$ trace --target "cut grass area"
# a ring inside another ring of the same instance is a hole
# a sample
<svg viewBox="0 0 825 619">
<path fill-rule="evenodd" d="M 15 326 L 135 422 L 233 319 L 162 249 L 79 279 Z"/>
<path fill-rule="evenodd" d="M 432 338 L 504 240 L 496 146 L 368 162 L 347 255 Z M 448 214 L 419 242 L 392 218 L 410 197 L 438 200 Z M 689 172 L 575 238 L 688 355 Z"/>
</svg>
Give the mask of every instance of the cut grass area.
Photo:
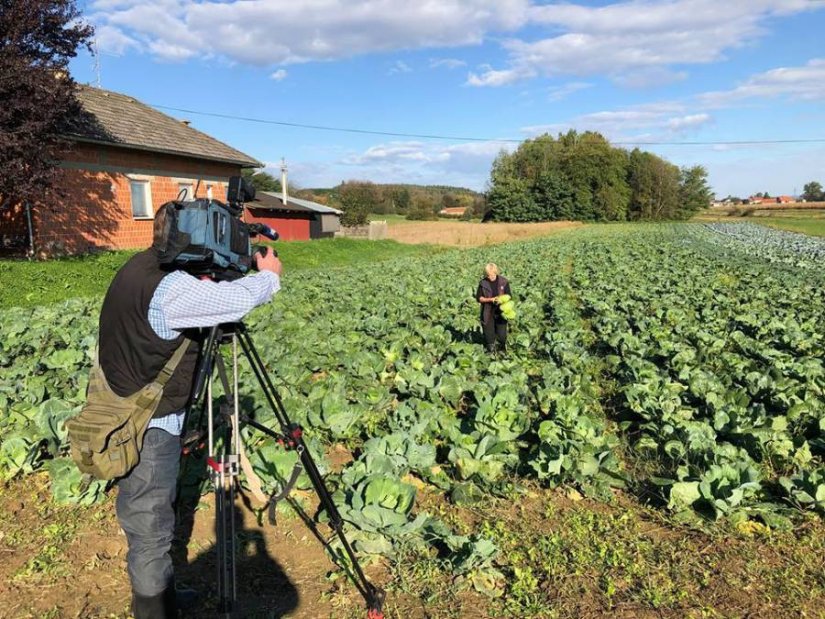
<svg viewBox="0 0 825 619">
<path fill-rule="evenodd" d="M 531 223 L 479 223 L 441 220 L 443 221 L 420 221 L 398 226 L 390 226 L 388 233 L 392 239 L 409 244 L 424 244 L 447 245 L 466 248 L 523 240 L 539 236 L 544 236 L 581 227 L 583 223 L 566 221 Z"/>
<path fill-rule="evenodd" d="M 808 208 L 810 209 L 758 210 L 744 217 L 737 211 L 733 211 L 729 214 L 709 210 L 699 214 L 691 221 L 698 222 L 749 222 L 784 230 L 806 234 L 813 236 L 825 236 L 825 209 Z"/>
<path fill-rule="evenodd" d="M 93 255 L 32 262 L 21 260 L 0 260 L 0 308 L 49 304 L 62 301 L 69 298 L 103 295 L 117 270 L 136 252 L 130 250 Z M 445 250 L 431 245 L 407 245 L 390 240 L 374 241 L 340 238 L 309 241 L 280 242 L 275 245 L 284 265 L 285 273 L 317 268 L 335 268 L 382 261 Z"/>
<path fill-rule="evenodd" d="M 775 228 L 782 229 L 814 236 L 825 237 L 825 218 L 813 218 L 809 219 L 797 218 L 760 218 L 752 221 Z"/>
</svg>

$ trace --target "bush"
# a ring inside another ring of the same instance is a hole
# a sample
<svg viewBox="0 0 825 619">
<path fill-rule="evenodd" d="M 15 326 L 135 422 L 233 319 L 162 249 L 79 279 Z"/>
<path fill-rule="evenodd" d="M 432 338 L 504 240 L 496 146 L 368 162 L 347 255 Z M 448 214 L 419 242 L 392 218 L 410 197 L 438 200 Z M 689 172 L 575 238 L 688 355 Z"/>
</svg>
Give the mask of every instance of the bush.
<svg viewBox="0 0 825 619">
<path fill-rule="evenodd" d="M 433 197 L 422 195 L 416 197 L 407 215 L 407 220 L 433 220 L 437 219 L 437 215 L 436 211 L 437 207 Z"/>
</svg>

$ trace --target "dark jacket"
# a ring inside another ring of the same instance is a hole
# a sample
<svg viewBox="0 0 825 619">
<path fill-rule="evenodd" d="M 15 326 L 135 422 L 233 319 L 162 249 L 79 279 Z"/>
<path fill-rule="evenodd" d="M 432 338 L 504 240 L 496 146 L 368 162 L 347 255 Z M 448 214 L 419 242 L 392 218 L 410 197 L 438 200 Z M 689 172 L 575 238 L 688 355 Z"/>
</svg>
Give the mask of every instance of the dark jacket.
<svg viewBox="0 0 825 619">
<path fill-rule="evenodd" d="M 511 295 L 509 281 L 504 277 L 499 275 L 494 282 L 485 277 L 481 279 L 476 294 L 476 299 L 478 300 L 483 297 L 489 298 L 499 296 L 504 294 Z M 494 303 L 481 303 L 480 319 L 483 323 L 494 319 L 497 322 L 506 322 L 502 315 L 499 306 Z"/>
<path fill-rule="evenodd" d="M 109 385 L 116 394 L 125 397 L 134 393 L 153 381 L 183 340 L 183 335 L 171 340 L 164 340 L 157 335 L 148 320 L 148 309 L 153 295 L 161 280 L 168 272 L 160 267 L 156 250 L 150 249 L 137 254 L 128 261 L 115 276 L 106 294 L 101 311 L 99 338 L 99 360 Z M 159 417 L 184 408 L 189 399 L 198 357 L 198 346 L 193 343 L 164 388 L 164 394 L 154 417 Z"/>
</svg>

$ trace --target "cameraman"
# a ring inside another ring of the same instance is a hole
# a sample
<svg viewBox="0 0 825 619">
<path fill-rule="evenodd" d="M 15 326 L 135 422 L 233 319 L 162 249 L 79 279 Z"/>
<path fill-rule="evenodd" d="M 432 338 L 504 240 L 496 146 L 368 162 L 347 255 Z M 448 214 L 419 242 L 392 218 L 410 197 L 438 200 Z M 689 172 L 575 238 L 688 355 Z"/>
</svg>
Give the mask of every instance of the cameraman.
<svg viewBox="0 0 825 619">
<path fill-rule="evenodd" d="M 152 246 L 131 258 L 116 274 L 106 294 L 100 316 L 99 361 L 111 389 L 122 398 L 137 392 L 154 379 L 182 342 L 186 330 L 238 321 L 255 307 L 269 301 L 280 288 L 281 263 L 270 248 L 264 255 L 255 254 L 256 265 L 260 272 L 231 282 L 218 282 L 198 279 L 183 271 L 164 268 L 170 256 L 170 232 L 174 224 L 167 208 L 162 207 L 155 216 Z M 192 389 L 200 345 L 191 344 L 164 389 L 162 399 L 146 431 L 138 465 L 119 481 L 116 508 L 119 523 L 128 540 L 127 568 L 131 583 L 134 619 L 160 619 L 177 617 L 178 607 L 193 606 L 196 595 L 194 591 L 176 592 L 170 551 L 175 525 L 174 503 L 181 447 L 180 439 L 186 406 Z M 181 249 L 172 247 L 173 258 Z"/>
</svg>

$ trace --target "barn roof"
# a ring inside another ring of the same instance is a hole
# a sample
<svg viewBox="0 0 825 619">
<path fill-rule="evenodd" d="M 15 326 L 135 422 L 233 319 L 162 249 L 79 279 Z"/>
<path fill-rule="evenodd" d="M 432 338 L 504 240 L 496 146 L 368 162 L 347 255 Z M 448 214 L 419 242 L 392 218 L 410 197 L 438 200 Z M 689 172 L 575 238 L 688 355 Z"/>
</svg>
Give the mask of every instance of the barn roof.
<svg viewBox="0 0 825 619">
<path fill-rule="evenodd" d="M 83 142 L 110 144 L 126 148 L 185 156 L 206 160 L 236 164 L 245 167 L 262 167 L 261 162 L 202 132 L 127 95 L 88 86 L 78 85 L 77 96 L 82 108 L 81 115 L 71 123 L 64 132 L 67 137 Z"/>
<path fill-rule="evenodd" d="M 323 214 L 330 214 L 341 215 L 342 211 L 314 202 L 290 196 L 287 197 L 287 204 L 284 205 L 281 194 L 276 192 L 258 191 L 255 200 L 246 203 L 247 207 L 298 212 L 311 212 Z"/>
</svg>

